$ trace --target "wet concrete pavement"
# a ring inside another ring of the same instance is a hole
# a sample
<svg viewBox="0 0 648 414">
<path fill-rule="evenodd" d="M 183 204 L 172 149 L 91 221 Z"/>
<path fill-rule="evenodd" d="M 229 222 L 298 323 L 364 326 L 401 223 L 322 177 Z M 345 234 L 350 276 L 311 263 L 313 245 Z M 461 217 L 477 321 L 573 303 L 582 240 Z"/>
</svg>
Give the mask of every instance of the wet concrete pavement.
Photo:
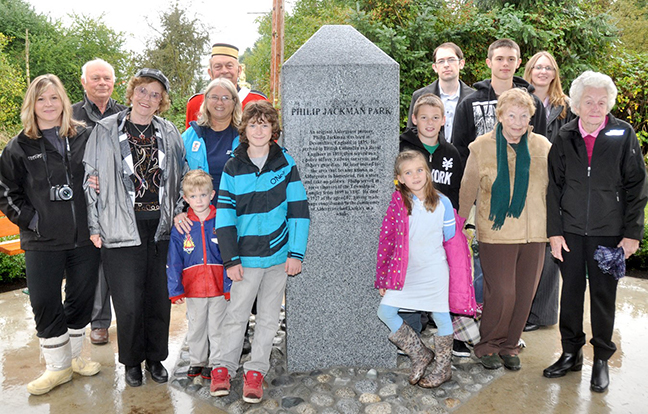
<svg viewBox="0 0 648 414">
<path fill-rule="evenodd" d="M 648 388 L 647 384 L 648 360 L 646 349 L 648 341 L 648 280 L 625 277 L 619 284 L 617 303 L 617 316 L 614 337 L 618 350 L 610 361 L 610 388 L 603 394 L 592 393 L 589 389 L 593 348 L 588 344 L 584 349 L 584 369 L 580 372 L 573 372 L 562 378 L 549 380 L 542 376 L 542 369 L 554 362 L 560 354 L 559 334 L 556 326 L 522 334 L 528 347 L 521 352 L 522 370 L 517 372 L 507 371 L 451 412 L 460 413 L 648 413 Z M 27 296 L 20 290 L 0 294 L 0 398 L 2 413 L 61 413 L 70 414 L 91 412 L 144 414 L 153 413 L 180 413 L 196 414 L 221 412 L 206 399 L 200 399 L 168 384 L 156 384 L 146 374 L 144 386 L 130 389 L 124 382 L 123 366 L 117 362 L 116 333 L 114 323 L 110 330 L 111 343 L 103 346 L 85 345 L 84 354 L 101 363 L 102 371 L 95 377 L 83 378 L 75 374 L 72 381 L 43 396 L 29 396 L 25 385 L 43 371 L 45 363 L 39 362 L 39 351 L 30 304 Z M 170 372 L 177 366 L 186 333 L 185 306 L 174 306 L 172 315 L 169 358 L 163 363 Z M 589 313 L 585 313 L 586 331 L 589 340 Z M 298 405 L 289 412 L 300 412 Z"/>
</svg>

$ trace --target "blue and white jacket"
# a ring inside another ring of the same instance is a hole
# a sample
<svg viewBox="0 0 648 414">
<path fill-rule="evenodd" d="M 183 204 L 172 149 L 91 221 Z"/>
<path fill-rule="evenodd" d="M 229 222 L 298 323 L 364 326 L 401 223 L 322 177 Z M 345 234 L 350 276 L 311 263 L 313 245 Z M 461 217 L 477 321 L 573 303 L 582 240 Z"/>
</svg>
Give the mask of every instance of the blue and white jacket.
<svg viewBox="0 0 648 414">
<path fill-rule="evenodd" d="M 295 258 L 303 261 L 307 243 L 310 222 L 308 204 L 306 194 L 293 158 L 287 154 L 285 149 L 276 144 L 271 144 L 267 160 L 261 171 L 250 159 L 247 153 L 248 143 L 242 143 L 234 150 L 233 157 L 225 165 L 220 185 L 217 207 L 216 229 L 225 269 L 240 264 L 244 267 L 265 268 L 284 263 L 289 258 Z"/>
</svg>

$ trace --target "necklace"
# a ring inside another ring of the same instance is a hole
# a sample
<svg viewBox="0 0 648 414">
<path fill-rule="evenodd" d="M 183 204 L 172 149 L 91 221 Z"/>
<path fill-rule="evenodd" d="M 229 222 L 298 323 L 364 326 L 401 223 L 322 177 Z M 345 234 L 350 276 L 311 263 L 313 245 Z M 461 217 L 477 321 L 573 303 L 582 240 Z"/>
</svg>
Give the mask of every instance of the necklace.
<svg viewBox="0 0 648 414">
<path fill-rule="evenodd" d="M 129 119 L 129 120 L 131 124 L 139 133 L 139 137 L 140 139 L 144 139 L 145 137 L 144 132 L 146 132 L 151 125 L 150 123 L 143 129 L 145 130 L 140 130 L 137 126 L 133 121 Z"/>
</svg>

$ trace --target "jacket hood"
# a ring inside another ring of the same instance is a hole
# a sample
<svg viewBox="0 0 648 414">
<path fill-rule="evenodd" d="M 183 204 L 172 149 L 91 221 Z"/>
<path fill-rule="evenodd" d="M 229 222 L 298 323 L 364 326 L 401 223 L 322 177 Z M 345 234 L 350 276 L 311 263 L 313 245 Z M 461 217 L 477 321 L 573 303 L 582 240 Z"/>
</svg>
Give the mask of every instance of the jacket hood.
<svg viewBox="0 0 648 414">
<path fill-rule="evenodd" d="M 532 94 L 535 90 L 535 88 L 525 80 L 522 78 L 514 75 L 513 80 L 513 85 L 516 87 L 525 89 Z M 477 82 L 473 86 L 477 91 L 484 90 L 488 91 L 488 90 L 492 89 L 491 84 L 491 79 L 487 79 Z"/>
</svg>

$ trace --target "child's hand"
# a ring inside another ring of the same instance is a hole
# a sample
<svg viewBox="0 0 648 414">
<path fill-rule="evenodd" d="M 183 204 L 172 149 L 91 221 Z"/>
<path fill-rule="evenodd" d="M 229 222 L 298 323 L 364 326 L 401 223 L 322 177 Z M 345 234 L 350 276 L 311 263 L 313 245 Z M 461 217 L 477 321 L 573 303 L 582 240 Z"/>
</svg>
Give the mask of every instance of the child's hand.
<svg viewBox="0 0 648 414">
<path fill-rule="evenodd" d="M 302 262 L 298 259 L 292 258 L 288 258 L 285 265 L 285 271 L 289 276 L 293 276 L 298 274 L 301 273 L 302 267 Z"/>
<path fill-rule="evenodd" d="M 228 277 L 234 282 L 237 282 L 243 280 L 243 269 L 242 265 L 239 264 L 226 269 L 226 272 Z"/>
<path fill-rule="evenodd" d="M 176 300 L 172 303 L 175 304 L 180 305 L 184 303 L 185 301 L 185 299 L 184 298 L 180 298 Z"/>
<path fill-rule="evenodd" d="M 387 289 L 383 288 L 379 288 L 379 293 L 381 297 L 385 295 Z"/>
</svg>

